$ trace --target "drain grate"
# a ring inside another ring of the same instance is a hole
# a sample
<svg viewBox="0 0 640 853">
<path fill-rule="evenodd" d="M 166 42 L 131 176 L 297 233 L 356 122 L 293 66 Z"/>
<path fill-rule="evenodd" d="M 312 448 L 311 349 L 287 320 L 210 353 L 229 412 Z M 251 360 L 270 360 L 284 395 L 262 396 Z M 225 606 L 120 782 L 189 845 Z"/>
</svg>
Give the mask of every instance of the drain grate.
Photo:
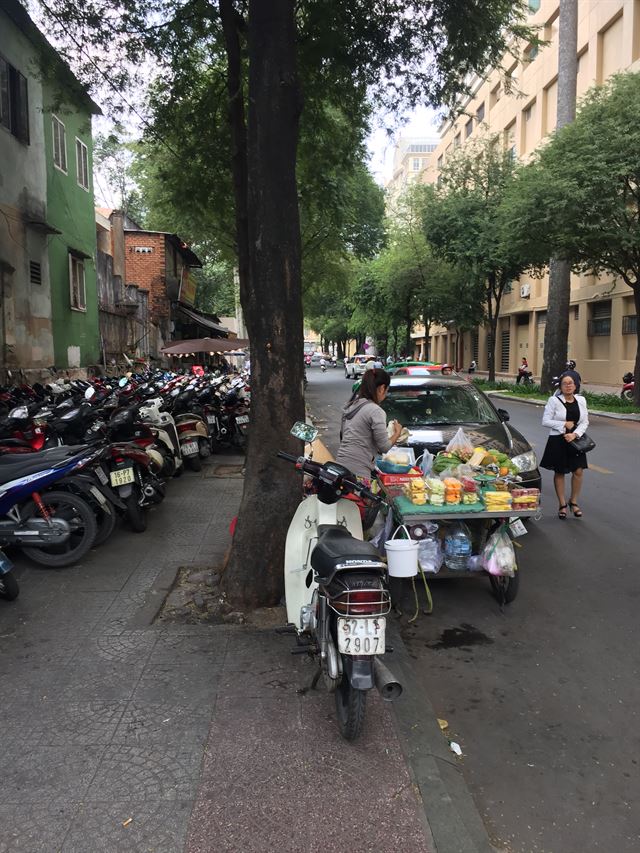
<svg viewBox="0 0 640 853">
<path fill-rule="evenodd" d="M 229 478 L 239 478 L 243 477 L 244 465 L 240 464 L 218 464 L 209 469 L 206 473 L 206 477 Z"/>
</svg>

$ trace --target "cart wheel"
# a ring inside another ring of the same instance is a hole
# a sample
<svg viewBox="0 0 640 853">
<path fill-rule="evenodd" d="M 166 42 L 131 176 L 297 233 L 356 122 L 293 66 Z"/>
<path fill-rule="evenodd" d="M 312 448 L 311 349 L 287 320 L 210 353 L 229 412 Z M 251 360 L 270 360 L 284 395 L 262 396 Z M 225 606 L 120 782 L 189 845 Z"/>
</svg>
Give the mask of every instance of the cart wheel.
<svg viewBox="0 0 640 853">
<path fill-rule="evenodd" d="M 501 606 L 513 602 L 517 596 L 519 588 L 520 576 L 520 572 L 518 569 L 513 577 L 505 576 L 497 576 L 491 575 L 489 576 L 492 589 L 496 598 Z"/>
</svg>

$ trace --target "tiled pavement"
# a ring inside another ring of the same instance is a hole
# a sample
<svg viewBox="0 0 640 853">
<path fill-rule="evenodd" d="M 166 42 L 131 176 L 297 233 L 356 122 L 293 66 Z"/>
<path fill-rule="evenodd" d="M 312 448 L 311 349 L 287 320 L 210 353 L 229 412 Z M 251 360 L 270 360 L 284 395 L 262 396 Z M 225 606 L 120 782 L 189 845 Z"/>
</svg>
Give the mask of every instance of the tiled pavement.
<svg viewBox="0 0 640 853">
<path fill-rule="evenodd" d="M 216 566 L 229 542 L 228 524 L 240 500 L 242 480 L 210 478 L 190 472 L 170 484 L 166 501 L 152 512 L 146 534 L 134 534 L 122 529 L 78 566 L 54 571 L 18 561 L 22 595 L 15 603 L 0 602 L 0 728 L 0 853 L 121 853 L 198 853 L 202 851 L 332 851 L 348 846 L 351 851 L 432 851 L 429 828 L 400 750 L 392 716 L 375 695 L 371 696 L 365 735 L 356 745 L 345 745 L 336 730 L 331 697 L 323 691 L 302 695 L 297 692 L 312 676 L 305 659 L 289 656 L 290 639 L 268 631 L 230 626 L 144 624 L 153 583 L 186 565 Z"/>
</svg>

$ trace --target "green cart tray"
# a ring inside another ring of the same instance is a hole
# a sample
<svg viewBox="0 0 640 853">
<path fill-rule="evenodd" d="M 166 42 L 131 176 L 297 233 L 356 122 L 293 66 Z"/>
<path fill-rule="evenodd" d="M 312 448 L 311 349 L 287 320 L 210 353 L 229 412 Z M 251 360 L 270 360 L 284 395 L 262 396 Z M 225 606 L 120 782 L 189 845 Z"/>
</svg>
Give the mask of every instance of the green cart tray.
<svg viewBox="0 0 640 853">
<path fill-rule="evenodd" d="M 454 513 L 465 514 L 481 512 L 485 509 L 483 502 L 478 502 L 471 504 L 459 504 L 439 506 L 434 506 L 430 504 L 420 505 L 413 504 L 411 500 L 405 496 L 400 496 L 393 499 L 394 506 L 401 515 L 414 515 L 418 514 L 431 515 L 441 515 Z"/>
</svg>

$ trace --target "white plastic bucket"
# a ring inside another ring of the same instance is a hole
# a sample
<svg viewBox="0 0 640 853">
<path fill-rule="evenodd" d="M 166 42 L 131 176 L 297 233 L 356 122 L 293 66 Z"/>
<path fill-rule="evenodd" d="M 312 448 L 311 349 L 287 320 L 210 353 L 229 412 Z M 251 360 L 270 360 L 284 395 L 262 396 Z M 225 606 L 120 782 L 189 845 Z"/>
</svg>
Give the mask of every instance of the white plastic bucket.
<svg viewBox="0 0 640 853">
<path fill-rule="evenodd" d="M 385 547 L 387 559 L 389 575 L 393 577 L 412 577 L 418 574 L 418 556 L 419 542 L 413 540 L 409 538 L 405 539 L 396 539 L 395 537 L 399 530 L 404 530 L 408 538 L 410 536 L 407 529 L 403 524 L 396 529 L 391 539 L 385 541 Z"/>
</svg>

